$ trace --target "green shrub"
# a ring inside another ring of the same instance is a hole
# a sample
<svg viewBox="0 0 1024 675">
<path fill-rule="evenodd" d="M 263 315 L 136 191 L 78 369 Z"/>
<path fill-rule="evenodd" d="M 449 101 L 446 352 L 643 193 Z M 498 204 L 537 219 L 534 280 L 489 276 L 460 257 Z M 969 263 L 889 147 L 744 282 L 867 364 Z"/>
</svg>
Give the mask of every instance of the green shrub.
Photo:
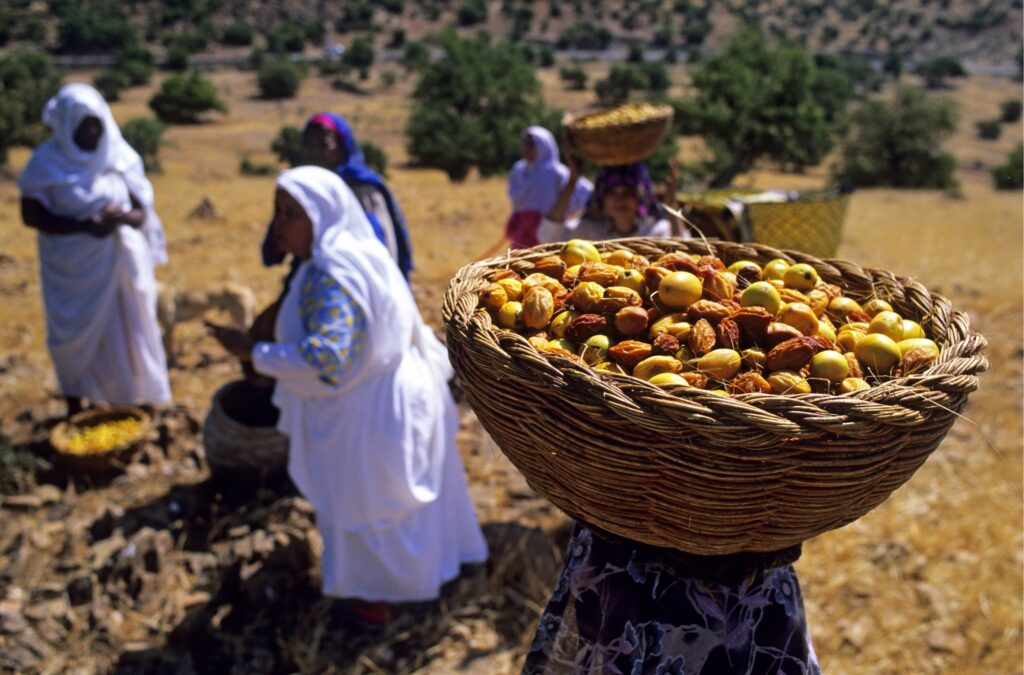
<svg viewBox="0 0 1024 675">
<path fill-rule="evenodd" d="M 549 68 L 555 65 L 555 54 L 551 48 L 545 46 L 540 51 L 538 59 L 539 65 L 544 68 Z"/>
<path fill-rule="evenodd" d="M 1017 121 L 1021 118 L 1022 110 L 1022 102 L 1019 100 L 1011 100 L 1013 99 L 1004 101 L 1000 105 L 1000 120 L 1006 123 L 1013 123 Z"/>
<path fill-rule="evenodd" d="M 342 61 L 353 68 L 359 70 L 361 79 L 366 79 L 369 70 L 375 59 L 375 51 L 371 40 L 364 37 L 359 37 L 354 40 L 342 56 Z"/>
<path fill-rule="evenodd" d="M 382 148 L 370 141 L 360 142 L 360 147 L 363 152 L 366 164 L 383 177 L 387 178 L 387 172 L 388 158 L 385 152 Z"/>
<path fill-rule="evenodd" d="M 429 50 L 423 42 L 417 41 L 405 43 L 401 59 L 402 66 L 409 72 L 421 70 L 430 62 L 430 55 Z"/>
<path fill-rule="evenodd" d="M 1024 144 L 1019 143 L 1009 154 L 1006 163 L 991 170 L 995 189 L 1002 190 L 1012 190 L 1024 188 Z"/>
<path fill-rule="evenodd" d="M 954 176 L 955 158 L 941 149 L 942 141 L 952 135 L 956 128 L 957 114 L 953 101 L 931 98 L 921 88 L 899 87 L 892 102 L 873 100 L 865 101 L 852 115 L 852 130 L 843 149 L 838 173 L 839 177 L 858 187 L 887 186 L 901 188 L 930 188 L 947 189 L 957 186 Z"/>
<path fill-rule="evenodd" d="M 587 79 L 586 73 L 578 63 L 573 65 L 564 67 L 560 69 L 559 74 L 563 82 L 567 83 L 569 89 L 581 91 L 586 89 Z"/>
<path fill-rule="evenodd" d="M 277 174 L 277 169 L 274 165 L 266 163 L 258 163 L 252 161 L 248 153 L 244 153 L 240 159 L 239 168 L 239 173 L 244 176 L 271 176 Z"/>
<path fill-rule="evenodd" d="M 385 70 L 381 75 L 381 81 L 382 85 L 386 88 L 390 88 L 394 86 L 397 80 L 397 76 L 395 72 L 391 70 Z"/>
<path fill-rule="evenodd" d="M 174 72 L 186 72 L 190 68 L 191 60 L 191 56 L 189 52 L 178 47 L 174 47 L 167 51 L 163 65 L 164 69 Z"/>
<path fill-rule="evenodd" d="M 526 62 L 518 46 L 505 43 L 493 47 L 484 36 L 467 40 L 448 30 L 437 40 L 444 56 L 424 68 L 413 94 L 413 106 L 406 128 L 407 149 L 412 162 L 416 165 L 441 169 L 453 180 L 462 180 L 474 166 L 485 176 L 504 171 L 519 157 L 519 134 L 527 127 L 547 120 L 554 127 L 557 123 L 543 106 L 540 85 L 534 68 Z"/>
<path fill-rule="evenodd" d="M 198 123 L 204 113 L 214 111 L 226 114 L 229 110 L 213 83 L 197 74 L 186 75 L 174 75 L 167 78 L 149 102 L 150 107 L 162 122 L 174 124 L 183 124 Z"/>
<path fill-rule="evenodd" d="M 482 23 L 487 20 L 487 7 L 484 0 L 464 0 L 457 12 L 457 21 L 460 26 L 470 26 Z"/>
<path fill-rule="evenodd" d="M 235 20 L 224 28 L 221 38 L 221 42 L 226 45 L 233 46 L 248 46 L 252 44 L 253 38 L 253 30 L 249 24 L 241 20 Z"/>
<path fill-rule="evenodd" d="M 174 32 L 165 33 L 162 40 L 163 44 L 169 49 L 177 48 L 185 51 L 191 54 L 201 52 L 206 49 L 212 37 L 212 31 L 203 27 L 196 27 Z"/>
<path fill-rule="evenodd" d="M 270 148 L 275 154 L 279 161 L 286 163 L 292 168 L 301 164 L 303 159 L 302 138 L 302 130 L 289 124 L 287 126 L 281 127 L 277 136 L 272 142 Z"/>
<path fill-rule="evenodd" d="M 127 47 L 119 52 L 117 70 L 121 71 L 127 78 L 131 86 L 138 86 L 148 84 L 155 70 L 154 59 L 152 52 L 140 43 Z"/>
<path fill-rule="evenodd" d="M 34 477 L 38 472 L 49 470 L 53 466 L 30 449 L 25 449 L 14 446 L 10 437 L 4 434 L 0 434 L 0 496 L 14 495 L 23 491 L 34 481 Z"/>
<path fill-rule="evenodd" d="M 390 39 L 387 46 L 392 49 L 401 49 L 406 43 L 406 34 L 404 29 L 399 28 L 392 31 Z"/>
<path fill-rule="evenodd" d="M 16 146 L 34 146 L 46 136 L 47 132 L 41 122 L 41 113 L 46 102 L 59 89 L 62 79 L 50 56 L 42 52 L 23 50 L 14 50 L 0 55 L 0 164 L 6 163 L 8 150 Z"/>
<path fill-rule="evenodd" d="M 306 41 L 313 45 L 317 45 L 323 42 L 326 35 L 326 26 L 323 19 L 308 19 L 303 23 L 302 28 Z"/>
<path fill-rule="evenodd" d="M 998 119 L 983 120 L 977 121 L 975 125 L 978 137 L 983 140 L 996 140 L 1001 136 L 1002 128 L 1002 121 Z"/>
<path fill-rule="evenodd" d="M 161 167 L 159 159 L 159 151 L 164 142 L 162 136 L 167 127 L 154 118 L 144 117 L 134 117 L 121 125 L 121 131 L 124 139 L 141 155 L 146 171 L 159 171 Z"/>
<path fill-rule="evenodd" d="M 295 97 L 301 83 L 303 75 L 299 66 L 287 60 L 274 59 L 266 62 L 261 66 L 258 72 L 258 86 L 262 97 L 266 99 L 283 99 Z"/>
<path fill-rule="evenodd" d="M 607 49 L 611 42 L 612 38 L 611 32 L 603 26 L 599 27 L 588 21 L 579 21 L 567 29 L 559 36 L 556 47 L 559 49 L 602 50 Z"/>
<path fill-rule="evenodd" d="M 106 101 L 111 102 L 119 101 L 119 96 L 121 91 L 131 85 L 127 75 L 118 70 L 105 70 L 98 74 L 93 80 L 93 85 L 103 96 Z"/>
<path fill-rule="evenodd" d="M 629 46 L 626 62 L 632 64 L 644 63 L 644 55 L 642 45 L 634 43 Z"/>
<path fill-rule="evenodd" d="M 925 62 L 917 66 L 914 72 L 924 79 L 927 87 L 933 89 L 947 86 L 946 79 L 952 77 L 959 78 L 966 77 L 967 74 L 959 60 L 951 57 L 938 57 Z"/>
<path fill-rule="evenodd" d="M 101 0 L 86 0 L 82 2 L 69 2 L 62 5 L 58 30 L 58 50 L 65 53 L 79 54 L 88 53 L 109 53 L 139 41 L 136 31 L 128 21 L 123 12 L 117 4 Z"/>
<path fill-rule="evenodd" d="M 290 21 L 283 21 L 278 23 L 266 33 L 267 50 L 274 53 L 300 52 L 304 50 L 306 39 L 304 33 L 298 25 Z"/>
<path fill-rule="evenodd" d="M 335 22 L 335 28 L 337 32 L 342 33 L 350 31 L 368 31 L 374 28 L 373 18 L 374 12 L 374 4 L 363 1 L 350 4 L 346 2 L 342 17 Z"/>
<path fill-rule="evenodd" d="M 405 5 L 404 0 L 383 0 L 380 4 L 384 10 L 392 14 L 399 15 L 403 13 Z"/>
</svg>

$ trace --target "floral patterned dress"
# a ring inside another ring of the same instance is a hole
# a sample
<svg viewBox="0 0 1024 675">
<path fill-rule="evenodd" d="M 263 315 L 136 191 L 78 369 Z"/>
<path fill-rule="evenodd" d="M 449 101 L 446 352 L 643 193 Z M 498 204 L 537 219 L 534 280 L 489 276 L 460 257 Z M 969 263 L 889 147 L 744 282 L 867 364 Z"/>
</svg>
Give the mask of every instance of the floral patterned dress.
<svg viewBox="0 0 1024 675">
<path fill-rule="evenodd" d="M 340 284 L 332 276 L 311 265 L 306 271 L 301 287 L 300 306 L 302 321 L 308 336 L 298 345 L 299 353 L 307 363 L 319 371 L 321 380 L 336 387 L 352 364 L 353 358 L 362 351 L 366 332 L 366 321 L 364 313 Z"/>
<path fill-rule="evenodd" d="M 524 675 L 584 674 L 623 675 L 821 674 L 807 628 L 801 592 L 791 562 L 799 557 L 799 547 L 771 554 L 707 557 L 693 556 L 624 540 L 590 527 L 576 526 L 556 589 L 541 618 L 523 670 Z"/>
</svg>

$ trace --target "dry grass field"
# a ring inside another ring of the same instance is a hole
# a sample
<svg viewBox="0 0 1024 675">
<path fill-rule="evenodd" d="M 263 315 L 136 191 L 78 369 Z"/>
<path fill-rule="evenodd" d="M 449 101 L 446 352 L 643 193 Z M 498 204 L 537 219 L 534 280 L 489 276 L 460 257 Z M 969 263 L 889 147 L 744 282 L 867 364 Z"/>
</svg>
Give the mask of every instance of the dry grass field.
<svg viewBox="0 0 1024 675">
<path fill-rule="evenodd" d="M 798 566 L 815 646 L 826 673 L 1018 673 L 1022 672 L 1022 564 L 1022 360 L 1023 352 L 1022 193 L 993 191 L 988 173 L 975 165 L 1002 163 L 1010 146 L 1022 138 L 1021 122 L 1007 126 L 997 143 L 976 140 L 973 121 L 997 116 L 999 101 L 1021 95 L 1019 83 L 976 75 L 944 93 L 958 100 L 963 116 L 951 148 L 960 162 L 961 192 L 866 190 L 854 193 L 838 257 L 911 276 L 951 299 L 989 339 L 991 369 L 948 438 L 915 476 L 879 508 L 853 524 L 808 542 Z M 239 176 L 239 155 L 247 150 L 256 161 L 271 161 L 267 145 L 283 124 L 299 125 L 308 114 L 326 108 L 346 115 L 360 138 L 381 145 L 390 156 L 390 182 L 408 218 L 416 252 L 415 288 L 424 315 L 437 327 L 441 295 L 451 274 L 495 242 L 508 211 L 502 177 L 451 184 L 440 172 L 401 168 L 410 82 L 401 80 L 391 89 L 378 88 L 368 97 L 337 93 L 316 77 L 305 82 L 297 100 L 282 103 L 258 101 L 252 74 L 224 70 L 211 74 L 230 104 L 231 114 L 203 125 L 171 128 L 162 155 L 163 173 L 152 176 L 169 243 L 171 263 L 158 272 L 160 280 L 182 288 L 200 288 L 227 281 L 251 285 L 262 305 L 275 297 L 282 271 L 261 268 L 257 248 L 270 212 L 273 179 Z M 10 433 L 20 412 L 32 406 L 51 405 L 56 383 L 47 358 L 33 234 L 19 223 L 16 185 L 0 178 L 0 429 Z M 179 367 L 171 372 L 176 400 L 201 413 L 217 385 L 234 377 L 234 368 L 196 322 L 178 327 Z M 537 521 L 510 508 L 509 470 L 502 457 L 481 444 L 469 413 L 462 448 L 483 522 L 498 522 L 514 516 L 549 528 L 558 518 L 541 509 Z M 515 672 L 521 651 L 507 641 L 470 665 L 437 653 L 428 672 Z M 763 172 L 741 178 L 742 182 L 765 187 L 801 187 L 823 183 L 823 169 L 802 177 Z M 542 75 L 549 103 L 577 110 L 590 102 L 590 93 L 563 92 L 554 71 Z M 151 89 L 134 89 L 113 110 L 119 121 L 144 113 Z M 192 220 L 187 214 L 206 196 L 224 217 Z M 486 643 L 487 623 L 467 624 Z M 27 152 L 17 152 L 10 163 L 15 171 L 25 163 Z M 375 672 L 364 660 L 354 670 Z M 89 654 L 88 637 L 77 650 Z"/>
</svg>

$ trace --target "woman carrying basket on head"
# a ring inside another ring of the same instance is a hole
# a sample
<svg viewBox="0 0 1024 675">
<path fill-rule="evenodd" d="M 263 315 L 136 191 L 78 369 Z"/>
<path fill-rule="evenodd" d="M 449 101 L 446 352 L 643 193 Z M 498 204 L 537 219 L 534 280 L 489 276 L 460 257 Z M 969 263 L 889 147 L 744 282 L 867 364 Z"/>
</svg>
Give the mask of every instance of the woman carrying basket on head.
<svg viewBox="0 0 1024 675">
<path fill-rule="evenodd" d="M 272 231 L 277 247 L 301 261 L 277 315 L 273 341 L 253 342 L 245 333 L 210 324 L 213 334 L 232 354 L 251 362 L 257 372 L 276 379 L 273 402 L 281 411 L 278 428 L 290 438 L 288 473 L 315 508 L 323 543 L 323 594 L 348 600 L 347 611 L 365 622 L 380 623 L 388 617 L 387 603 L 421 601 L 437 598 L 441 584 L 457 576 L 461 564 L 486 560 L 486 545 L 476 519 L 454 439 L 460 422 L 446 383 L 452 374 L 446 351 L 420 317 L 407 282 L 375 234 L 355 195 L 336 174 L 318 167 L 298 167 L 278 177 Z"/>
<path fill-rule="evenodd" d="M 543 218 L 556 202 L 563 190 L 569 190 L 565 209 L 568 214 L 575 215 L 581 211 L 593 191 L 593 185 L 585 178 L 573 172 L 559 161 L 558 146 L 551 132 L 540 126 L 532 126 L 523 132 L 521 139 L 522 158 L 515 163 L 509 177 L 508 192 L 513 211 L 506 225 L 505 236 L 513 249 L 525 248 L 539 244 L 538 232 Z"/>
<path fill-rule="evenodd" d="M 157 320 L 154 266 L 167 262 L 162 225 L 153 208 L 153 188 L 145 175 L 142 160 L 123 138 L 104 98 L 88 84 L 67 84 L 46 105 L 42 119 L 53 131 L 53 136 L 36 149 L 19 180 L 23 223 L 37 230 L 42 290 L 47 323 L 47 344 L 70 415 L 81 410 L 81 398 L 121 405 L 171 402 L 166 360 Z"/>
<path fill-rule="evenodd" d="M 689 238 L 689 233 L 680 229 L 675 217 L 665 212 L 661 207 L 645 164 L 641 162 L 619 166 L 604 166 L 600 169 L 592 193 L 581 218 L 577 221 L 570 217 L 576 182 L 580 179 L 578 164 L 573 155 L 571 148 L 567 148 L 566 158 L 569 168 L 569 178 L 554 204 L 542 220 L 538 235 L 540 242 L 547 243 L 574 238 L 593 240 L 602 240 L 625 237 L 670 237 L 675 231 L 683 238 Z M 674 196 L 676 192 L 677 168 L 674 160 L 666 193 Z"/>
</svg>

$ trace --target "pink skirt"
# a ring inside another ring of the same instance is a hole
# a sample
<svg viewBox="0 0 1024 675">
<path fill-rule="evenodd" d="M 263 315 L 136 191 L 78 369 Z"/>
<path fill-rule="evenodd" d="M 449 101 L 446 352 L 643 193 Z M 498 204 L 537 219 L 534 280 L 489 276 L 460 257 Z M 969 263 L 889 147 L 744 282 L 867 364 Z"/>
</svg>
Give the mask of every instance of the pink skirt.
<svg viewBox="0 0 1024 675">
<path fill-rule="evenodd" d="M 538 233 L 543 216 L 540 211 L 519 211 L 512 214 L 506 224 L 505 231 L 506 238 L 510 239 L 510 245 L 512 249 L 528 248 L 539 244 Z"/>
</svg>

